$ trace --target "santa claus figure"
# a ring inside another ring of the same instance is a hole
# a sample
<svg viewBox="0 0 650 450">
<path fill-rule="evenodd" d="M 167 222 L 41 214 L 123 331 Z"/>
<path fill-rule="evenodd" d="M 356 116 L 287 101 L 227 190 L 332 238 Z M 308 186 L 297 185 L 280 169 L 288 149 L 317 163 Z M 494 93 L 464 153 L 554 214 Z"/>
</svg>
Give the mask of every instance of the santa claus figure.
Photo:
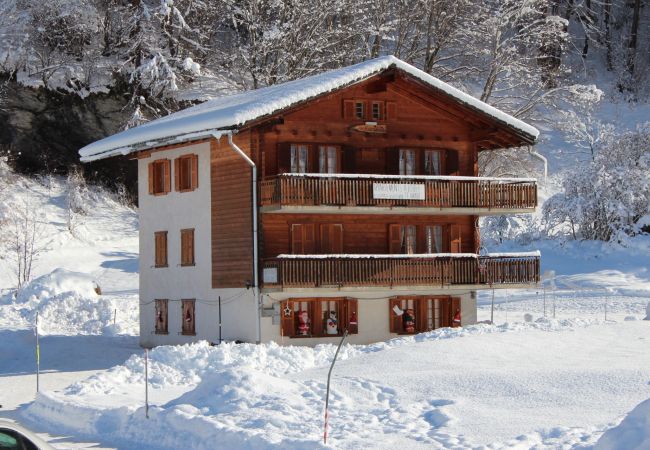
<svg viewBox="0 0 650 450">
<path fill-rule="evenodd" d="M 460 309 L 457 309 L 453 319 L 452 327 L 460 327 L 461 325 L 461 314 Z"/>
<path fill-rule="evenodd" d="M 298 315 L 299 324 L 298 329 L 298 334 L 304 336 L 309 335 L 309 329 L 310 331 L 309 324 L 309 315 L 307 311 L 300 311 Z"/>
<path fill-rule="evenodd" d="M 329 317 L 326 322 L 327 334 L 330 335 L 334 335 L 338 334 L 337 317 L 336 312 L 334 311 L 330 311 L 329 316 Z"/>
<path fill-rule="evenodd" d="M 407 333 L 415 333 L 415 320 L 414 313 L 413 309 L 407 309 L 403 314 L 403 318 L 404 332 Z"/>
</svg>

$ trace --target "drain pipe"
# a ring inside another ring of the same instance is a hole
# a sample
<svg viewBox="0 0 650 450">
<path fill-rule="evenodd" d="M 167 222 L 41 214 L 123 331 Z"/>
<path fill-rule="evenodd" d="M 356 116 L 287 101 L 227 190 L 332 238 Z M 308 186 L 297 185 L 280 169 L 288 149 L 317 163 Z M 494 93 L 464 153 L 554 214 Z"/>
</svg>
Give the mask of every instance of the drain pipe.
<svg viewBox="0 0 650 450">
<path fill-rule="evenodd" d="M 231 130 L 227 135 L 229 146 L 242 157 L 247 164 L 252 168 L 252 195 L 253 247 L 253 261 L 254 279 L 253 284 L 254 294 L 257 312 L 257 319 L 256 342 L 261 343 L 261 309 L 259 283 L 259 277 L 258 238 L 258 222 L 257 199 L 257 166 L 233 141 L 233 133 Z M 221 135 L 213 132 L 212 136 L 219 140 Z"/>
<path fill-rule="evenodd" d="M 528 146 L 528 150 L 530 155 L 537 159 L 542 161 L 544 165 L 544 181 L 546 182 L 548 170 L 548 162 L 546 158 L 540 154 L 536 152 L 532 146 Z"/>
</svg>

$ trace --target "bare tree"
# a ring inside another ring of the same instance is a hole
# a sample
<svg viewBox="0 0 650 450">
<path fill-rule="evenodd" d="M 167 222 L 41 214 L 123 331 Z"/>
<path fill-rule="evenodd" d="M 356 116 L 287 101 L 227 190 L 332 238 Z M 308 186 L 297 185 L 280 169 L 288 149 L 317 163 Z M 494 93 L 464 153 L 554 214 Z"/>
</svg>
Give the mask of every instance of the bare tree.
<svg viewBox="0 0 650 450">
<path fill-rule="evenodd" d="M 10 210 L 7 215 L 3 228 L 6 228 L 5 237 L 5 244 L 7 249 L 6 256 L 13 268 L 17 282 L 17 288 L 20 288 L 31 279 L 32 271 L 34 264 L 45 249 L 45 244 L 43 240 L 44 227 L 42 222 L 37 219 L 35 207 L 27 202 L 25 202 L 20 205 Z"/>
</svg>

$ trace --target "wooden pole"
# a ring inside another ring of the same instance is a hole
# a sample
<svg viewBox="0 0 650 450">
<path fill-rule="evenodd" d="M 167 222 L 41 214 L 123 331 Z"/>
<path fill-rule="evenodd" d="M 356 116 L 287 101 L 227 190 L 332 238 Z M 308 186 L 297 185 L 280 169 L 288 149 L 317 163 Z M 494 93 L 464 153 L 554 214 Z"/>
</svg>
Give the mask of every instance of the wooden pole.
<svg viewBox="0 0 650 450">
<path fill-rule="evenodd" d="M 149 419 L 149 415 L 148 413 L 149 409 L 148 392 L 148 350 L 149 349 L 145 348 L 145 414 L 147 419 Z"/>
<path fill-rule="evenodd" d="M 35 324 L 36 346 L 36 392 L 39 393 L 40 383 L 40 354 L 39 331 L 38 327 L 39 323 L 39 316 L 37 311 L 36 316 Z"/>
<path fill-rule="evenodd" d="M 345 329 L 341 340 L 338 346 L 334 356 L 328 373 L 327 382 L 325 403 L 324 426 L 324 444 L 328 443 L 327 442 L 328 422 L 329 417 L 328 412 L 328 408 L 330 387 L 330 383 L 332 371 L 337 358 L 337 356 L 344 341 L 348 334 L 348 330 Z"/>
</svg>

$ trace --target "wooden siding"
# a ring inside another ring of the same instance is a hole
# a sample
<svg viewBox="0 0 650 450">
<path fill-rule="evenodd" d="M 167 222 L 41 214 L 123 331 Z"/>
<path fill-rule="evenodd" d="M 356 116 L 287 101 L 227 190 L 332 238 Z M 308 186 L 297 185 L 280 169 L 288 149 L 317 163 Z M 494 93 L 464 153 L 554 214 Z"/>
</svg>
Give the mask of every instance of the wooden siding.
<svg viewBox="0 0 650 450">
<path fill-rule="evenodd" d="M 251 168 L 227 143 L 226 138 L 222 138 L 221 141 L 211 140 L 211 200 L 212 288 L 244 287 L 247 282 L 253 282 L 252 246 L 251 185 Z M 251 132 L 245 132 L 235 136 L 234 142 L 249 156 L 254 143 Z"/>
</svg>

